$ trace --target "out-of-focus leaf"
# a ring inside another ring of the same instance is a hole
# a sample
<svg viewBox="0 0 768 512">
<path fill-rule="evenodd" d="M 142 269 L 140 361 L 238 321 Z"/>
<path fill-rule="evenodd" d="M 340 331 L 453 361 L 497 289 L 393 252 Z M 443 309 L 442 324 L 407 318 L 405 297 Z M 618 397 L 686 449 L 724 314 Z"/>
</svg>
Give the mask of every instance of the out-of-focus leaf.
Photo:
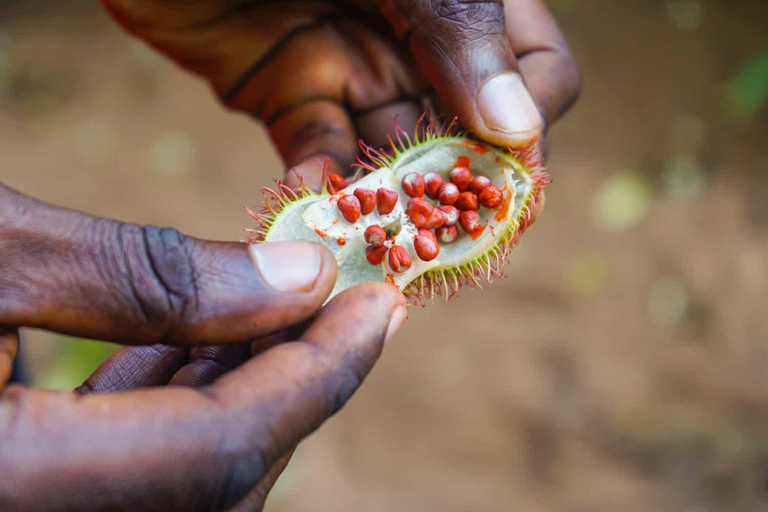
<svg viewBox="0 0 768 512">
<path fill-rule="evenodd" d="M 727 82 L 723 90 L 721 103 L 724 117 L 730 122 L 739 123 L 751 121 L 768 102 L 768 44 L 766 44 L 754 55 L 746 61 L 737 75 Z"/>
<path fill-rule="evenodd" d="M 687 31 L 694 30 L 700 26 L 704 15 L 704 5 L 702 0 L 667 0 L 666 4 L 668 17 L 671 23 L 680 30 Z"/>
<path fill-rule="evenodd" d="M 62 338 L 58 356 L 48 370 L 33 385 L 50 389 L 70 390 L 78 386 L 103 362 L 119 349 L 117 345 L 74 338 Z"/>
<path fill-rule="evenodd" d="M 611 176 L 598 190 L 594 203 L 594 213 L 596 222 L 607 230 L 619 231 L 628 229 L 633 227 L 645 217 L 650 207 L 653 195 L 652 188 L 647 179 L 641 173 L 630 171 Z"/>
<path fill-rule="evenodd" d="M 681 199 L 688 199 L 700 196 L 703 192 L 706 186 L 706 175 L 697 158 L 691 154 L 685 153 L 679 153 L 665 163 L 662 175 L 663 184 L 666 192 L 675 197 Z"/>
<path fill-rule="evenodd" d="M 590 296 L 599 293 L 604 287 L 608 278 L 608 264 L 602 253 L 598 249 L 588 248 L 573 254 L 566 260 L 563 272 L 565 279 L 573 290 L 580 296 Z"/>
</svg>

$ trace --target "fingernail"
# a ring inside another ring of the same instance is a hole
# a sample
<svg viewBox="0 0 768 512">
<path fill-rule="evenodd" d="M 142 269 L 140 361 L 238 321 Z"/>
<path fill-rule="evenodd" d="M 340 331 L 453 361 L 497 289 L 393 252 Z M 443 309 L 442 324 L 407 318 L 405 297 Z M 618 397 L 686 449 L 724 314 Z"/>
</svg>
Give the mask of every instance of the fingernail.
<svg viewBox="0 0 768 512">
<path fill-rule="evenodd" d="M 406 306 L 398 306 L 392 313 L 390 319 L 384 339 L 384 343 L 388 343 L 394 336 L 406 320 L 408 317 L 408 312 Z"/>
<path fill-rule="evenodd" d="M 302 180 L 311 190 L 320 190 L 322 183 L 322 175 L 323 165 L 320 157 L 314 156 L 305 160 L 295 167 L 290 170 L 286 173 L 286 184 L 293 188 L 298 188 Z"/>
<path fill-rule="evenodd" d="M 477 99 L 478 108 L 487 128 L 509 135 L 512 139 L 521 144 L 528 142 L 537 136 L 542 128 L 542 118 L 534 102 L 521 77 L 518 73 L 511 72 L 493 77 L 484 84 L 479 93 Z"/>
<path fill-rule="evenodd" d="M 249 249 L 253 262 L 264 280 L 271 287 L 281 291 L 291 293 L 310 290 L 316 280 L 321 269 L 322 259 L 318 246 L 309 242 L 277 242 L 279 243 L 250 244 Z"/>
</svg>

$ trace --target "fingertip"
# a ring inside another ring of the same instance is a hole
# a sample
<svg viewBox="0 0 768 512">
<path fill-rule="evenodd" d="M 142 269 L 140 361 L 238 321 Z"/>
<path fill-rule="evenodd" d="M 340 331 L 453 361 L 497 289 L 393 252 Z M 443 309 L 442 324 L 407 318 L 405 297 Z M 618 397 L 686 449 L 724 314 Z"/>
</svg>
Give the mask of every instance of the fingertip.
<svg viewBox="0 0 768 512">
<path fill-rule="evenodd" d="M 494 144 L 515 149 L 527 146 L 534 142 L 543 133 L 544 123 L 542 116 L 520 74 L 516 72 L 511 71 L 494 76 L 486 81 L 481 87 L 476 98 L 477 108 L 482 124 L 476 132 L 477 136 Z"/>
<path fill-rule="evenodd" d="M 330 292 L 336 279 L 337 265 L 334 256 L 323 244 L 300 240 L 298 241 L 274 242 L 249 245 L 249 253 L 256 269 L 265 283 L 276 291 L 293 294 L 298 293 L 312 293 L 321 296 L 324 292 L 326 298 Z"/>
</svg>

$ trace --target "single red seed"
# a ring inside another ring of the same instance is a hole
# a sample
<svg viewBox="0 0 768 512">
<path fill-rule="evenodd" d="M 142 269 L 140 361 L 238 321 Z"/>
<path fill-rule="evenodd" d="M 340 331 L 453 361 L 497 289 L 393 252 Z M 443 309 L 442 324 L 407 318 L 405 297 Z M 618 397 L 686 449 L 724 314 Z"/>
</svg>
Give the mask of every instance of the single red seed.
<svg viewBox="0 0 768 512">
<path fill-rule="evenodd" d="M 408 202 L 408 206 L 406 212 L 411 222 L 418 228 L 426 228 L 428 223 L 433 217 L 436 209 L 430 204 L 419 198 L 413 198 Z"/>
<path fill-rule="evenodd" d="M 468 168 L 464 167 L 456 167 L 450 171 L 449 176 L 450 181 L 458 187 L 459 191 L 463 192 L 469 189 L 470 184 L 473 179 L 472 174 Z"/>
<path fill-rule="evenodd" d="M 412 264 L 411 258 L 407 251 L 401 245 L 393 245 L 389 252 L 389 265 L 394 272 L 400 273 L 404 272 L 410 268 Z"/>
<path fill-rule="evenodd" d="M 435 229 L 440 227 L 445 224 L 445 214 L 439 209 L 433 207 L 432 212 L 422 228 L 429 229 Z"/>
<path fill-rule="evenodd" d="M 479 204 L 478 197 L 471 192 L 467 191 L 461 193 L 458 199 L 455 204 L 456 208 L 460 210 L 476 210 L 479 208 Z"/>
<path fill-rule="evenodd" d="M 382 264 L 387 253 L 389 247 L 383 245 L 381 246 L 371 246 L 366 246 L 365 252 L 367 261 L 372 265 L 378 265 Z"/>
<path fill-rule="evenodd" d="M 385 231 L 381 226 L 377 225 L 372 225 L 365 229 L 364 235 L 365 241 L 369 244 L 375 247 L 380 247 L 385 243 L 387 239 L 387 235 Z"/>
<path fill-rule="evenodd" d="M 393 211 L 399 198 L 396 192 L 393 190 L 383 188 L 379 188 L 376 193 L 377 205 L 377 210 L 380 215 L 387 215 Z"/>
<path fill-rule="evenodd" d="M 478 230 L 483 228 L 480 224 L 480 216 L 478 212 L 473 210 L 461 211 L 459 222 L 464 231 L 470 235 L 475 234 Z"/>
<path fill-rule="evenodd" d="M 474 177 L 471 183 L 470 182 L 469 190 L 476 195 L 478 195 L 487 187 L 492 184 L 491 183 L 490 179 L 484 176 L 479 175 Z"/>
<path fill-rule="evenodd" d="M 484 189 L 479 196 L 479 200 L 483 207 L 491 209 L 499 206 L 503 201 L 503 194 L 499 188 L 493 185 L 490 185 Z"/>
<path fill-rule="evenodd" d="M 414 246 L 417 256 L 424 261 L 432 261 L 437 257 L 440 251 L 439 246 L 434 236 L 435 235 L 429 236 L 419 234 L 414 237 Z"/>
<path fill-rule="evenodd" d="M 423 197 L 425 190 L 425 182 L 424 178 L 421 174 L 414 172 L 410 172 L 401 180 L 401 185 L 406 194 L 412 197 Z"/>
<path fill-rule="evenodd" d="M 424 176 L 425 184 L 425 192 L 428 197 L 432 199 L 437 200 L 439 196 L 440 190 L 444 184 L 443 177 L 439 174 L 434 172 L 430 172 Z"/>
<path fill-rule="evenodd" d="M 329 179 L 329 183 L 331 190 L 329 191 L 333 194 L 337 193 L 343 189 L 347 187 L 347 182 L 345 178 L 338 174 L 330 174 Z"/>
<path fill-rule="evenodd" d="M 434 232 L 430 230 L 426 229 L 419 229 L 418 231 L 418 235 L 416 236 L 425 236 L 430 237 L 437 242 L 437 238 Z"/>
<path fill-rule="evenodd" d="M 459 217 L 459 213 L 458 209 L 454 206 L 447 205 L 443 205 L 438 208 L 443 212 L 445 219 L 444 225 L 449 226 L 453 226 L 457 224 Z"/>
<path fill-rule="evenodd" d="M 459 235 L 457 226 L 445 226 L 436 230 L 436 235 L 439 241 L 444 244 L 450 244 L 456 241 Z"/>
<path fill-rule="evenodd" d="M 372 213 L 376 206 L 376 194 L 373 190 L 362 188 L 357 188 L 354 192 L 355 197 L 357 197 L 360 202 L 361 206 L 361 214 L 366 215 Z"/>
<path fill-rule="evenodd" d="M 439 194 L 439 201 L 441 205 L 452 205 L 458 200 L 460 192 L 458 188 L 455 184 L 451 183 L 445 183 L 441 188 Z"/>
<path fill-rule="evenodd" d="M 355 223 L 359 220 L 361 213 L 361 205 L 359 199 L 353 195 L 345 195 L 337 200 L 337 206 L 345 219 L 346 220 L 351 223 Z"/>
</svg>

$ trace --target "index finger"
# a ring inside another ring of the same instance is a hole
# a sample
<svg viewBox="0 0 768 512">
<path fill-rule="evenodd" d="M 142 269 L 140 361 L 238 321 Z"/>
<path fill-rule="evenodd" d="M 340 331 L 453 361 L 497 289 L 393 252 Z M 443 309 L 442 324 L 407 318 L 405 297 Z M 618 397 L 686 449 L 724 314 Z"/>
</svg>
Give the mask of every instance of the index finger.
<svg viewBox="0 0 768 512">
<path fill-rule="evenodd" d="M 405 318 L 405 299 L 395 288 L 383 283 L 368 283 L 343 292 L 332 300 L 300 340 L 274 347 L 226 375 L 211 387 L 199 389 L 177 387 L 107 395 L 77 396 L 73 394 L 12 389 L 3 394 L 0 405 L 0 507 L 9 503 L 20 509 L 37 509 L 41 503 L 56 503 L 62 509 L 158 510 L 223 509 L 236 505 L 254 487 L 276 461 L 338 410 L 365 378 L 380 353 L 384 340 L 390 338 Z"/>
</svg>

